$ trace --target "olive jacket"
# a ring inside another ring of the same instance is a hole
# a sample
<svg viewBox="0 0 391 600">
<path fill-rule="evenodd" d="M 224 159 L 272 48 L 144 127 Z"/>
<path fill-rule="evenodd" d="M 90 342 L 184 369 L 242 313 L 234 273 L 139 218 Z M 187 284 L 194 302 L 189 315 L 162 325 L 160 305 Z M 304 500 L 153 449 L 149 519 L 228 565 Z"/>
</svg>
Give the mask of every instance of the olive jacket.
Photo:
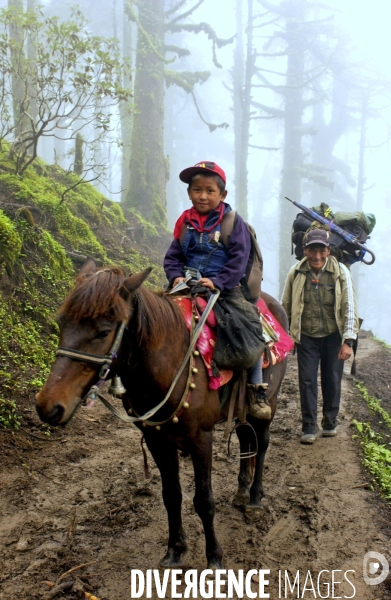
<svg viewBox="0 0 391 600">
<path fill-rule="evenodd" d="M 356 339 L 359 329 L 359 323 L 355 293 L 350 273 L 346 266 L 338 262 L 335 258 L 330 255 L 324 268 L 324 270 L 332 274 L 333 279 L 335 282 L 335 291 L 334 314 L 336 323 L 343 342 L 348 339 Z M 309 270 L 307 258 L 306 257 L 290 269 L 285 285 L 281 302 L 288 316 L 290 323 L 290 332 L 291 336 L 296 343 L 300 343 L 301 331 L 301 323 L 304 306 L 304 290 Z M 314 311 L 318 308 L 314 305 Z"/>
</svg>

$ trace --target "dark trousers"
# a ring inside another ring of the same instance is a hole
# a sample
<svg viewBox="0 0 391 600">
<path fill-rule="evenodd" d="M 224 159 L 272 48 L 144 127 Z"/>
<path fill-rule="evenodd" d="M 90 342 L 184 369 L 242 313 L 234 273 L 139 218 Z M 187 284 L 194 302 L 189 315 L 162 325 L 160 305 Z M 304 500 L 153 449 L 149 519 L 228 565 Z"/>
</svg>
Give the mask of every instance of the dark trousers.
<svg viewBox="0 0 391 600">
<path fill-rule="evenodd" d="M 303 433 L 317 433 L 317 407 L 318 385 L 317 381 L 319 362 L 321 367 L 321 385 L 323 400 L 323 412 L 322 427 L 327 430 L 336 428 L 340 403 L 341 385 L 344 363 L 345 362 L 337 357 L 342 343 L 341 335 L 337 332 L 328 336 L 319 338 L 301 335 L 301 343 L 296 345 L 298 362 L 300 395 L 302 416 L 302 427 Z"/>
</svg>

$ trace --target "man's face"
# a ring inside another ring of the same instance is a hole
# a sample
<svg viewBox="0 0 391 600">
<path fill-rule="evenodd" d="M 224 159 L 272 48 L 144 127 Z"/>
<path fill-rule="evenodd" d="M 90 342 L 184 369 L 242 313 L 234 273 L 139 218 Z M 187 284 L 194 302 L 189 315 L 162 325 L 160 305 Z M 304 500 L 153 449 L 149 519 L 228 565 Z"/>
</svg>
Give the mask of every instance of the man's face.
<svg viewBox="0 0 391 600">
<path fill-rule="evenodd" d="M 207 214 L 218 207 L 219 203 L 224 200 L 227 194 L 226 189 L 222 194 L 216 182 L 213 178 L 205 176 L 201 176 L 192 181 L 188 189 L 188 195 L 195 209 L 201 214 Z"/>
<path fill-rule="evenodd" d="M 303 248 L 304 255 L 307 257 L 310 268 L 314 271 L 317 272 L 322 269 L 326 262 L 327 257 L 330 253 L 330 248 L 322 244 L 312 244 L 307 247 Z"/>
</svg>

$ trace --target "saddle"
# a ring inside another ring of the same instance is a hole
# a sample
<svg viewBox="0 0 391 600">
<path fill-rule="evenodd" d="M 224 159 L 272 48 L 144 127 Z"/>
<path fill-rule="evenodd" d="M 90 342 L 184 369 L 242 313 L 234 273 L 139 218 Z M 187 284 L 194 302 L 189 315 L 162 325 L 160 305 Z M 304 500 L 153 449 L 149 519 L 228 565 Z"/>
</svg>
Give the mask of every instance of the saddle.
<svg viewBox="0 0 391 600">
<path fill-rule="evenodd" d="M 261 297 L 256 304 L 259 311 L 265 338 L 265 350 L 262 356 L 262 367 L 266 369 L 284 360 L 293 348 L 293 341 L 269 310 Z M 212 362 L 216 336 L 217 321 L 213 310 L 209 315 L 197 342 L 196 347 L 204 362 L 209 378 L 209 389 L 217 390 L 232 379 L 233 371 L 226 369 L 216 371 Z M 172 299 L 180 306 L 188 329 L 191 333 L 193 323 L 198 321 L 204 312 L 207 302 L 203 297 L 197 295 L 196 297 L 182 296 L 177 296 Z"/>
</svg>

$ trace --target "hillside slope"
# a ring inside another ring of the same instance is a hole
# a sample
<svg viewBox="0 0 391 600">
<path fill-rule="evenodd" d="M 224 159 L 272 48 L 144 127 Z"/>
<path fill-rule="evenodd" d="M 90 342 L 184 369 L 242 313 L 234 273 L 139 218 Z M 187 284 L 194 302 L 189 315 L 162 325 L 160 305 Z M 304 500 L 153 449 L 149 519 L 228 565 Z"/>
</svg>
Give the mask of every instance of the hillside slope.
<svg viewBox="0 0 391 600">
<path fill-rule="evenodd" d="M 0 425 L 18 427 L 25 403 L 29 404 L 47 376 L 57 342 L 57 327 L 54 316 L 76 273 L 87 256 L 92 256 L 101 264 L 118 264 L 128 272 L 137 272 L 152 264 L 154 268 L 149 279 L 149 285 L 160 286 L 164 283 L 164 274 L 161 265 L 162 248 L 167 246 L 169 235 L 164 229 L 159 231 L 134 212 L 124 215 L 120 204 L 109 200 L 89 184 L 82 184 L 63 196 L 64 191 L 76 182 L 74 175 L 67 175 L 59 166 L 49 166 L 39 160 L 27 170 L 22 180 L 15 175 L 12 162 L 0 152 Z"/>
</svg>

